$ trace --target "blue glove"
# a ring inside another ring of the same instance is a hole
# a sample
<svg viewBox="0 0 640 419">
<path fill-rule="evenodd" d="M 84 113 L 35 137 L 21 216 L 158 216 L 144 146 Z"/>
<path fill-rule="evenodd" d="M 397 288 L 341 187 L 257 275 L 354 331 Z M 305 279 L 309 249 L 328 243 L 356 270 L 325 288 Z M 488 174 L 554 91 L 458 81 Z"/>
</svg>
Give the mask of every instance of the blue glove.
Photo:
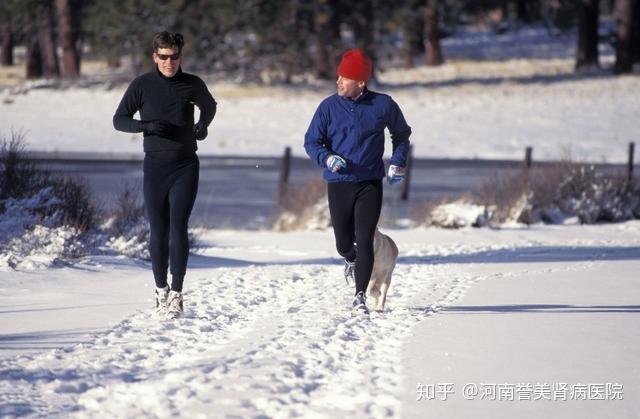
<svg viewBox="0 0 640 419">
<path fill-rule="evenodd" d="M 342 169 L 346 168 L 346 161 L 341 157 L 337 155 L 329 155 L 329 156 L 326 161 L 326 165 L 329 171 L 334 172 L 334 173 L 339 171 Z"/>
<path fill-rule="evenodd" d="M 405 177 L 405 168 L 403 167 L 398 166 L 394 165 L 390 165 L 389 167 L 387 180 L 389 184 L 394 185 L 392 184 L 397 184 L 403 181 Z"/>
</svg>

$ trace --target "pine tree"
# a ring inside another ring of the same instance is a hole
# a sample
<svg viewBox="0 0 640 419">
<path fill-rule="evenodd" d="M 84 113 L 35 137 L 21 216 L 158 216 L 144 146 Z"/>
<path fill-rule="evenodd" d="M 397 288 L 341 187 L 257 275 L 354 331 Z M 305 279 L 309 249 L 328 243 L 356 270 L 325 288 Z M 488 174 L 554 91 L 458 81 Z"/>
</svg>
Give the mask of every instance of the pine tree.
<svg viewBox="0 0 640 419">
<path fill-rule="evenodd" d="M 0 35 L 2 39 L 0 47 L 0 65 L 5 66 L 9 66 L 13 65 L 15 36 L 14 32 L 15 28 L 13 4 L 12 4 L 14 0 L 6 0 L 1 2 L 0 3 Z"/>
<path fill-rule="evenodd" d="M 56 0 L 56 9 L 58 16 L 58 25 L 62 50 L 62 75 L 69 77 L 77 77 L 80 73 L 80 54 L 78 50 L 78 44 L 80 28 L 80 9 L 82 5 L 81 0 Z"/>
<path fill-rule="evenodd" d="M 425 14 L 424 0 L 409 0 L 402 6 L 399 14 L 401 27 L 403 38 L 403 44 L 402 53 L 405 68 L 411 68 L 414 64 L 413 60 L 415 56 L 424 52 L 425 48 L 424 44 L 425 40 L 424 34 L 425 28 Z"/>
<path fill-rule="evenodd" d="M 429 66 L 437 66 L 442 64 L 444 60 L 440 44 L 439 16 L 438 7 L 438 1 L 434 0 L 427 0 L 426 15 L 426 19 L 428 39 L 426 64 Z"/>
<path fill-rule="evenodd" d="M 351 24 L 354 36 L 355 46 L 366 52 L 375 63 L 376 57 L 375 39 L 376 3 L 374 0 L 357 0 L 350 3 L 351 11 Z"/>
<path fill-rule="evenodd" d="M 33 14 L 23 27 L 25 43 L 26 43 L 26 79 L 42 78 L 43 74 L 43 70 L 42 59 L 39 36 L 36 18 Z"/>
<path fill-rule="evenodd" d="M 314 17 L 315 53 L 314 60 L 315 73 L 316 77 L 323 79 L 330 79 L 335 77 L 335 70 L 340 47 L 340 20 L 338 0 L 319 0 L 315 2 Z"/>
<path fill-rule="evenodd" d="M 580 70 L 594 67 L 598 67 L 599 63 L 598 58 L 598 34 L 599 12 L 599 0 L 580 0 L 578 12 L 579 16 L 578 23 L 578 35 L 576 61 L 575 69 Z"/>
<path fill-rule="evenodd" d="M 5 66 L 12 66 L 14 61 L 13 58 L 14 44 L 14 40 L 13 29 L 11 23 L 7 22 L 1 24 L 1 31 L 0 36 L 2 36 L 2 42 L 0 54 L 0 65 Z"/>
<path fill-rule="evenodd" d="M 616 10 L 618 22 L 617 40 L 616 47 L 616 60 L 614 68 L 615 74 L 631 73 L 633 63 L 632 56 L 632 12 L 633 0 L 617 0 L 616 6 Z"/>
<path fill-rule="evenodd" d="M 96 52 L 103 55 L 108 62 L 117 62 L 120 55 L 129 57 L 132 73 L 139 74 L 149 70 L 152 66 L 151 56 L 152 52 L 151 42 L 155 33 L 162 30 L 180 31 L 176 27 L 179 11 L 174 4 L 149 0 L 97 0 L 87 6 L 86 14 L 87 26 L 86 36 Z M 192 39 L 186 36 L 187 48 L 191 48 Z"/>
<path fill-rule="evenodd" d="M 53 5 L 51 0 L 44 0 L 39 2 L 38 6 L 35 12 L 36 14 L 35 18 L 37 23 L 39 41 L 42 58 L 43 76 L 48 77 L 56 77 L 60 75 L 59 64 L 57 52 L 57 46 L 54 38 L 54 34 L 53 19 L 54 21 Z"/>
<path fill-rule="evenodd" d="M 632 11 L 632 29 L 631 46 L 633 58 L 633 63 L 640 63 L 640 0 L 634 0 L 632 3 L 633 10 Z"/>
</svg>

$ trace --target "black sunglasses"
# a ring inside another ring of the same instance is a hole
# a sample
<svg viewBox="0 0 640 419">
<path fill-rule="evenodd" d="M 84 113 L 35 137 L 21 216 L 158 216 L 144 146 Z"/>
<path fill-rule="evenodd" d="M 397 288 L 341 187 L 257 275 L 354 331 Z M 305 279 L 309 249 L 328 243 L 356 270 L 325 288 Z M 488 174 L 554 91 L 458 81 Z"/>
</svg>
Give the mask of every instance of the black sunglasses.
<svg viewBox="0 0 640 419">
<path fill-rule="evenodd" d="M 179 60 L 181 55 L 180 53 L 176 53 L 171 55 L 164 54 L 160 54 L 156 53 L 156 55 L 160 60 L 164 61 L 168 59 L 172 59 L 170 60 L 175 61 Z"/>
</svg>

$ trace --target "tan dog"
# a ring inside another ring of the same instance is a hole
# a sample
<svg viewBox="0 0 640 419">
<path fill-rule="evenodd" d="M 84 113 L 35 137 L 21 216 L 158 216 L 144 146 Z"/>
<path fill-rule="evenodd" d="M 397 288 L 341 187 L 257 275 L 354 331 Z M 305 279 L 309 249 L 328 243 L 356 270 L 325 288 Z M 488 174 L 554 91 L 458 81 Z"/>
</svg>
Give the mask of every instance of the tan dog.
<svg viewBox="0 0 640 419">
<path fill-rule="evenodd" d="M 374 239 L 374 262 L 372 274 L 367 291 L 369 303 L 369 308 L 374 311 L 383 311 L 386 299 L 387 292 L 390 285 L 392 273 L 395 267 L 398 254 L 398 249 L 394 241 L 388 236 L 382 233 L 376 228 Z"/>
</svg>

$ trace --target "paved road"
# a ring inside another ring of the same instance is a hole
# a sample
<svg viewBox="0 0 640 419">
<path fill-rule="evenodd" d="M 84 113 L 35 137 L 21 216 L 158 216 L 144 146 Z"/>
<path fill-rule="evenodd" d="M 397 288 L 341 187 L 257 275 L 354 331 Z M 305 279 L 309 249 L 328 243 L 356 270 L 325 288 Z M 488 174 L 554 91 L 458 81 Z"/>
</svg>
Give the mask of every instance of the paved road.
<svg viewBox="0 0 640 419">
<path fill-rule="evenodd" d="M 214 157 L 201 156 L 201 171 L 199 191 L 192 219 L 192 225 L 202 225 L 220 228 L 263 228 L 270 225 L 273 216 L 277 211 L 278 182 L 280 174 L 280 158 Z M 489 179 L 499 170 L 517 170 L 519 162 L 468 160 L 415 160 L 411 181 L 410 200 L 406 202 L 398 200 L 399 188 L 392 190 L 391 186 L 385 185 L 385 200 L 381 224 L 388 225 L 396 218 L 416 218 L 425 202 L 447 196 L 453 196 L 476 187 Z M 137 156 L 127 160 L 100 160 L 81 158 L 42 159 L 42 163 L 56 173 L 67 173 L 86 181 L 92 194 L 101 207 L 108 210 L 114 206 L 120 193 L 127 187 L 132 187 L 141 192 L 142 182 L 142 171 L 141 162 Z M 322 174 L 308 159 L 294 158 L 291 165 L 290 182 L 302 183 L 313 177 L 319 178 Z"/>
</svg>

